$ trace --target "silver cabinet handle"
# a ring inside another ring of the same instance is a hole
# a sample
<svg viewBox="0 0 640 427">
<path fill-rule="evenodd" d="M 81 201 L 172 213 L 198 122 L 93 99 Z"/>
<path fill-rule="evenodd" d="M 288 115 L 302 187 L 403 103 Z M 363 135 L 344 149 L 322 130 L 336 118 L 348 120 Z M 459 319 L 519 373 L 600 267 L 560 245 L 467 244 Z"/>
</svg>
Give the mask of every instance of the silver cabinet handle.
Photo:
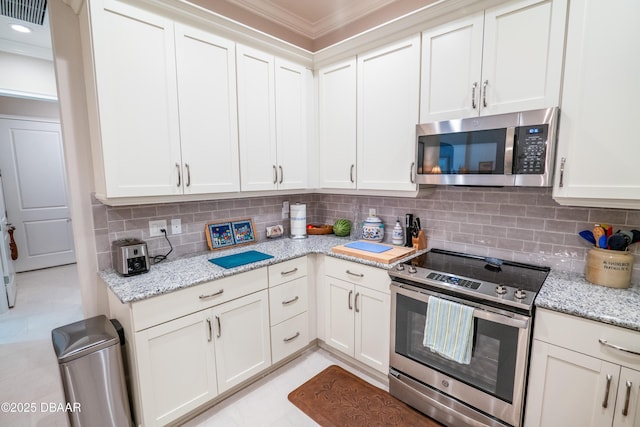
<svg viewBox="0 0 640 427">
<path fill-rule="evenodd" d="M 355 296 L 355 304 L 354 302 L 355 308 L 355 312 L 358 313 L 360 311 L 358 305 L 358 301 L 360 293 L 358 291 Z"/>
<path fill-rule="evenodd" d="M 220 317 L 216 315 L 215 317 L 217 322 L 218 329 L 217 336 L 219 339 L 221 336 L 221 324 Z"/>
<path fill-rule="evenodd" d="M 278 166 L 280 174 L 279 184 L 282 184 L 283 182 L 283 167 L 280 165 Z"/>
<path fill-rule="evenodd" d="M 607 380 L 605 392 L 604 399 L 602 403 L 602 407 L 606 409 L 608 406 L 608 400 L 611 383 L 612 377 L 610 374 L 607 374 Z"/>
<path fill-rule="evenodd" d="M 346 270 L 346 273 L 353 276 L 362 278 L 363 276 L 364 278 L 364 274 L 360 273 L 354 273 L 349 270 Z"/>
<path fill-rule="evenodd" d="M 483 83 L 482 91 L 483 107 L 487 108 L 487 103 L 486 96 L 487 92 L 488 80 L 485 80 Z"/>
<path fill-rule="evenodd" d="M 200 298 L 201 300 L 210 298 L 218 296 L 223 294 L 224 290 L 225 289 L 220 289 L 219 291 L 212 294 L 204 295 L 204 294 L 199 296 L 199 300 Z"/>
<path fill-rule="evenodd" d="M 297 296 L 293 297 L 295 298 L 286 301 L 282 301 L 282 305 L 286 305 L 285 306 L 293 303 L 299 300 L 299 297 Z"/>
<path fill-rule="evenodd" d="M 353 309 L 352 302 L 351 297 L 352 299 L 353 291 L 351 290 L 348 295 L 348 309 L 351 310 Z"/>
<path fill-rule="evenodd" d="M 638 352 L 613 344 L 609 343 L 607 340 L 603 339 L 598 339 L 599 343 L 608 347 L 627 353 L 637 356 L 640 356 L 640 352 Z"/>
<path fill-rule="evenodd" d="M 185 166 L 187 174 L 187 178 L 186 187 L 190 187 L 191 178 L 190 177 L 190 168 L 188 164 L 186 163 L 185 162 Z"/>
<path fill-rule="evenodd" d="M 298 271 L 298 268 L 297 267 L 293 269 L 288 271 L 284 271 L 280 273 L 282 276 L 294 273 Z"/>
<path fill-rule="evenodd" d="M 206 320 L 208 327 L 208 342 L 211 342 L 212 340 L 212 323 L 210 318 L 207 318 Z"/>
<path fill-rule="evenodd" d="M 294 340 L 300 336 L 300 332 L 296 332 L 292 337 L 286 338 L 283 339 L 284 342 L 287 343 Z"/>
<path fill-rule="evenodd" d="M 477 82 L 474 82 L 472 86 L 472 101 L 471 106 L 472 104 L 472 109 L 476 109 L 477 108 L 476 97 L 476 91 L 478 84 Z"/>
<path fill-rule="evenodd" d="M 415 162 L 412 162 L 410 168 L 410 180 L 411 184 L 414 184 L 415 182 L 414 175 L 413 171 L 414 171 Z"/>
<path fill-rule="evenodd" d="M 273 175 L 274 177 L 273 184 L 277 184 L 278 178 L 278 174 L 276 165 L 273 165 Z"/>
<path fill-rule="evenodd" d="M 354 169 L 355 165 L 353 163 L 350 167 L 350 182 L 352 183 L 356 182 L 354 180 Z"/>
<path fill-rule="evenodd" d="M 628 411 L 630 400 L 630 395 L 632 387 L 632 382 L 630 381 L 626 381 L 626 391 L 625 404 L 622 413 L 623 417 L 628 415 Z"/>
<path fill-rule="evenodd" d="M 177 186 L 178 188 L 181 187 L 181 173 L 180 166 L 177 162 L 175 165 L 177 170 L 178 176 Z"/>
<path fill-rule="evenodd" d="M 563 179 L 565 166 L 566 158 L 564 157 L 561 158 L 560 172 L 559 187 L 562 188 L 563 186 Z"/>
</svg>

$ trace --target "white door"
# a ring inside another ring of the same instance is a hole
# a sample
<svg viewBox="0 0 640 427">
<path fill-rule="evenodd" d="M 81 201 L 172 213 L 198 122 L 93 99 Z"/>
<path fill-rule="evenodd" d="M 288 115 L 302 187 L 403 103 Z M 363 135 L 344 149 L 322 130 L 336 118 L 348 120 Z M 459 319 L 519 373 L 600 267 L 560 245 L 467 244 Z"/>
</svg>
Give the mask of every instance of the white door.
<svg viewBox="0 0 640 427">
<path fill-rule="evenodd" d="M 419 118 L 420 60 L 420 37 L 416 36 L 411 38 L 359 56 L 357 64 L 357 95 L 358 99 L 357 146 L 357 157 L 358 161 L 357 184 L 359 189 L 414 191 L 416 187 L 414 180 L 415 152 L 415 128 Z"/>
<path fill-rule="evenodd" d="M 356 61 L 355 57 L 334 65 L 318 70 L 319 89 L 318 100 L 319 107 L 318 118 L 320 173 L 320 188 L 343 188 L 354 189 L 356 185 L 356 124 L 357 120 L 356 97 Z"/>
<path fill-rule="evenodd" d="M 218 193 L 240 190 L 236 93 L 235 44 L 230 41 L 191 27 L 175 24 L 180 127 L 183 176 L 183 186 L 185 194 Z"/>
<path fill-rule="evenodd" d="M 354 289 L 354 285 L 348 282 L 331 277 L 325 276 L 327 281 L 328 293 L 328 300 L 326 318 L 326 343 L 340 351 L 350 356 L 354 357 L 354 312 L 353 307 Z"/>
<path fill-rule="evenodd" d="M 639 397 L 640 391 L 640 371 L 622 367 L 617 395 L 617 400 L 615 408 L 616 412 L 614 419 L 613 427 L 640 427 L 640 401 Z"/>
<path fill-rule="evenodd" d="M 540 341 L 534 340 L 531 358 L 527 401 L 525 419 L 525 427 L 541 427 L 554 426 L 583 427 L 612 426 L 620 369 L 618 365 Z"/>
<path fill-rule="evenodd" d="M 268 293 L 266 289 L 247 296 L 225 303 L 213 309 L 213 323 L 218 384 L 218 389 L 220 393 L 225 391 L 269 367 L 271 363 L 271 354 Z"/>
<path fill-rule="evenodd" d="M 369 289 L 365 287 L 357 286 L 354 304 L 355 314 L 355 350 L 354 357 L 359 360 L 383 373 L 388 373 L 389 366 L 390 314 L 390 298 L 389 294 Z"/>
<path fill-rule="evenodd" d="M 11 300 L 15 301 L 15 274 L 13 264 L 9 256 L 9 236 L 8 229 L 9 227 L 6 215 L 6 210 L 3 191 L 2 177 L 0 172 L 0 315 L 8 310 L 10 304 L 12 306 Z"/>
<path fill-rule="evenodd" d="M 72 263 L 76 262 L 71 222 L 60 126 L 58 123 L 22 120 L 0 119 L 0 170 L 2 171 L 8 220 L 15 228 L 14 236 L 18 249 L 18 258 L 15 262 L 15 270 L 19 272 Z"/>
</svg>

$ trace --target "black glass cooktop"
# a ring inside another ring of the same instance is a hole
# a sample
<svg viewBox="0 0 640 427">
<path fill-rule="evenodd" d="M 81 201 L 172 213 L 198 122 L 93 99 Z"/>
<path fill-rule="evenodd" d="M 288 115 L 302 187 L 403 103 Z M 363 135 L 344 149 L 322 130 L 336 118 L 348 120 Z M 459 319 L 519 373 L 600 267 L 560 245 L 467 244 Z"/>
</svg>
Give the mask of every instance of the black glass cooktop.
<svg viewBox="0 0 640 427">
<path fill-rule="evenodd" d="M 538 293 L 551 268 L 546 267 L 472 255 L 436 249 L 432 249 L 422 256 L 407 263 L 415 266 L 422 267 L 446 275 L 462 276 L 484 282 L 489 282 L 498 285 L 503 285 Z M 475 285 L 473 280 L 467 280 L 463 283 L 454 283 L 458 285 L 473 289 Z M 454 276 L 453 280 L 457 280 Z"/>
</svg>

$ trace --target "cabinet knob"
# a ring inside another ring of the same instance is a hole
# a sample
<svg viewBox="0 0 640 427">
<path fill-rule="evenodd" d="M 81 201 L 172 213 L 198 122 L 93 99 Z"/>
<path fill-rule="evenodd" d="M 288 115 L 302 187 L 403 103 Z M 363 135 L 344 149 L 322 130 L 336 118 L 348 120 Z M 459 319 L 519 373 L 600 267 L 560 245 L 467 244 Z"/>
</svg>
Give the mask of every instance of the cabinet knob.
<svg viewBox="0 0 640 427">
<path fill-rule="evenodd" d="M 488 80 L 486 80 L 483 82 L 482 91 L 483 107 L 485 107 L 486 108 L 488 106 L 486 97 L 487 93 Z"/>
<path fill-rule="evenodd" d="M 475 110 L 477 108 L 476 97 L 476 91 L 478 84 L 477 82 L 474 82 L 472 86 L 471 102 L 472 108 L 473 109 Z"/>
<path fill-rule="evenodd" d="M 180 166 L 177 162 L 175 165 L 175 166 L 177 170 L 178 177 L 177 186 L 178 188 L 181 187 L 181 171 Z"/>
</svg>

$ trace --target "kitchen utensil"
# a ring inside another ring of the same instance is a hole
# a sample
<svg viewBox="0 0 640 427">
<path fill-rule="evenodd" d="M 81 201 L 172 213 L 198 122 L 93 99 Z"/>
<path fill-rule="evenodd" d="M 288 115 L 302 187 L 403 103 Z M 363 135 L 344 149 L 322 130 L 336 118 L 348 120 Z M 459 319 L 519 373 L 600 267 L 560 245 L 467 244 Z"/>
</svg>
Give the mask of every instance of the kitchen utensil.
<svg viewBox="0 0 640 427">
<path fill-rule="evenodd" d="M 413 215 L 411 214 L 405 214 L 405 240 L 406 238 L 405 246 L 408 247 L 412 247 L 412 230 L 411 230 L 413 222 Z"/>
<path fill-rule="evenodd" d="M 633 237 L 631 242 L 632 244 L 637 242 L 640 241 L 640 231 L 638 230 L 631 230 L 631 231 Z"/>
<path fill-rule="evenodd" d="M 632 235 L 630 236 L 628 235 L 632 233 L 624 233 L 619 231 L 611 235 L 607 240 L 607 247 L 612 250 L 621 251 L 626 250 L 632 239 Z"/>
<path fill-rule="evenodd" d="M 596 224 L 593 229 L 593 234 L 595 239 L 595 243 L 596 247 L 601 247 L 600 244 L 600 238 L 605 235 L 605 232 L 603 228 L 600 224 Z"/>
<path fill-rule="evenodd" d="M 603 249 L 607 249 L 607 239 L 606 235 L 601 235 L 598 240 L 598 247 Z"/>
<path fill-rule="evenodd" d="M 579 236 L 594 245 L 596 244 L 596 241 L 593 232 L 589 230 L 584 230 L 579 232 Z"/>
</svg>

